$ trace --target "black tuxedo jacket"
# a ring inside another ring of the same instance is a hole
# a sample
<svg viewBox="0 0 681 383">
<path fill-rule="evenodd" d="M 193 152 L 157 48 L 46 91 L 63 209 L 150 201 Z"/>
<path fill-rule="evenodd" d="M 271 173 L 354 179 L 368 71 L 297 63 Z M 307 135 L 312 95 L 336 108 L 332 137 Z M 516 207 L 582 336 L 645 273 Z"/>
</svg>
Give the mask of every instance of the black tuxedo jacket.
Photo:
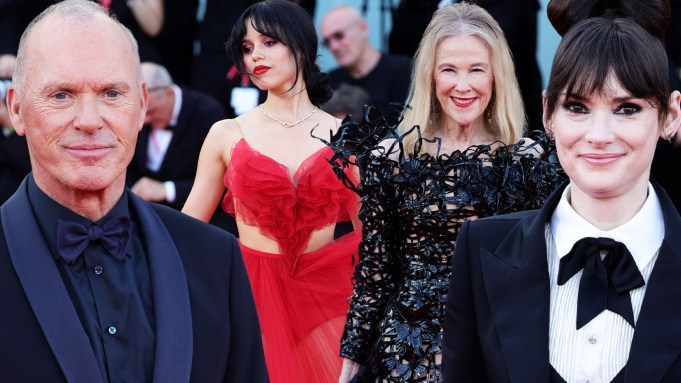
<svg viewBox="0 0 681 383">
<path fill-rule="evenodd" d="M 565 184 L 550 196 L 542 209 L 497 216 L 466 222 L 458 234 L 444 327 L 443 366 L 445 383 L 484 382 L 549 382 L 549 321 L 550 293 L 545 226 L 556 206 L 564 189 Z M 660 200 L 664 216 L 665 236 L 655 265 L 651 274 L 634 335 L 623 381 L 631 383 L 650 382 L 681 382 L 681 219 L 671 200 L 660 186 L 653 183 Z"/>
<path fill-rule="evenodd" d="M 173 135 L 159 171 L 155 173 L 146 167 L 150 127 L 144 126 L 138 137 L 134 157 L 128 168 L 126 184 L 130 187 L 140 178 L 145 176 L 162 182 L 173 181 L 176 187 L 176 198 L 174 203 L 168 205 L 180 210 L 186 201 L 193 184 L 197 169 L 199 153 L 206 136 L 214 123 L 227 117 L 223 107 L 211 97 L 202 93 L 182 87 L 182 103 L 176 126 L 172 127 Z"/>
<path fill-rule="evenodd" d="M 268 382 L 256 310 L 236 239 L 230 234 L 162 205 L 147 203 L 130 193 L 132 210 L 142 234 L 150 271 L 156 326 L 156 351 L 153 382 Z M 94 354 L 54 261 L 42 236 L 28 198 L 26 180 L 17 191 L 0 209 L 0 343 L 0 382 L 50 382 L 93 383 L 102 381 Z"/>
</svg>

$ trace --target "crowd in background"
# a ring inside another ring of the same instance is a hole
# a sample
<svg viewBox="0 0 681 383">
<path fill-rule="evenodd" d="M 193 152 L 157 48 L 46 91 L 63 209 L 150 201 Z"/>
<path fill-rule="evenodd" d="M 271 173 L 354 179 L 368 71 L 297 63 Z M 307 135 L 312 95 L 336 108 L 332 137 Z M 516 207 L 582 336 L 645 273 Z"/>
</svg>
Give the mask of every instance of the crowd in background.
<svg viewBox="0 0 681 383">
<path fill-rule="evenodd" d="M 213 97 L 223 107 L 225 117 L 234 117 L 264 101 L 265 94 L 256 87 L 247 76 L 240 75 L 231 59 L 225 52 L 225 43 L 233 25 L 240 14 L 255 1 L 251 0 L 109 0 L 101 2 L 125 25 L 130 28 L 138 42 L 141 61 L 163 65 L 175 85 Z M 360 88 L 370 96 L 364 103 L 379 106 L 387 115 L 398 116 L 406 99 L 411 69 L 410 59 L 415 53 L 416 45 L 431 14 L 438 6 L 439 1 L 413 1 L 403 0 L 392 8 L 393 26 L 388 52 L 382 52 L 371 46 L 369 39 L 369 26 L 359 9 L 346 6 L 335 7 L 322 15 L 318 34 L 323 45 L 333 54 L 338 68 L 330 72 L 331 85 L 336 90 L 343 84 Z M 518 77 L 528 114 L 529 130 L 541 129 L 540 112 L 541 79 L 535 59 L 538 1 L 531 0 L 521 7 L 502 1 L 475 1 L 499 19 L 517 63 Z M 0 80 L 9 81 L 20 35 L 30 20 L 54 1 L 50 0 L 23 1 L 19 0 L 2 0 L 0 4 Z M 22 139 L 14 137 L 4 122 L 4 133 L 0 142 L 0 156 L 2 184 L 0 200 L 6 199 L 28 171 L 26 147 Z M 351 113 L 356 118 L 361 118 L 362 95 L 351 97 L 354 103 L 353 109 L 344 109 L 337 113 Z M 316 8 L 316 0 L 296 1 L 314 18 Z M 229 218 L 220 217 L 216 222 L 234 232 L 234 225 Z M 338 111 L 339 100 L 337 96 L 328 106 L 329 110 Z M 196 128 L 197 139 L 203 139 L 203 129 Z M 183 200 L 165 202 L 179 207 Z M 158 175 L 160 181 L 169 181 L 168 176 Z"/>
<path fill-rule="evenodd" d="M 233 117 L 264 101 L 264 95 L 248 78 L 238 74 L 236 68 L 225 51 L 226 39 L 236 18 L 255 0 L 144 0 L 138 1 L 108 0 L 110 10 L 132 31 L 139 43 L 141 60 L 156 63 L 165 67 L 175 84 L 213 97 L 223 107 L 225 116 Z M 321 16 L 319 35 L 324 46 L 333 54 L 337 67 L 331 74 L 332 87 L 337 90 L 341 83 L 362 88 L 369 96 L 368 102 L 361 94 L 350 98 L 357 101 L 342 111 L 360 118 L 362 103 L 378 105 L 386 112 L 397 115 L 406 98 L 410 68 L 407 62 L 415 54 L 418 41 L 432 14 L 443 3 L 438 0 L 421 1 L 401 0 L 391 8 L 392 24 L 387 52 L 381 52 L 370 46 L 367 23 L 359 9 L 342 6 L 330 10 Z M 511 49 L 528 119 L 528 131 L 544 129 L 541 120 L 541 76 L 536 58 L 537 34 L 537 15 L 541 12 L 539 0 L 524 0 L 520 3 L 495 0 L 477 0 L 473 2 L 486 9 L 501 25 Z M 2 0 L 0 4 L 0 97 L 9 85 L 13 60 L 21 33 L 30 20 L 54 0 Z M 7 198 L 30 168 L 25 142 L 13 134 L 0 105 L 0 123 L 3 127 L 3 134 L 0 138 L 0 186 L 0 202 Z M 666 41 L 670 66 L 670 80 L 674 88 L 678 88 L 681 76 L 681 1 L 671 0 L 672 20 Z M 669 165 L 679 159 L 681 151 L 675 144 L 661 142 L 653 173 L 675 197 L 675 201 L 681 198 L 681 191 L 669 176 Z M 314 18 L 316 8 L 316 0 L 297 1 Z M 385 60 L 405 60 L 387 72 L 383 69 Z M 229 218 L 222 217 L 216 222 L 232 231 L 236 230 Z M 335 97 L 327 107 L 337 115 L 339 99 Z"/>
</svg>

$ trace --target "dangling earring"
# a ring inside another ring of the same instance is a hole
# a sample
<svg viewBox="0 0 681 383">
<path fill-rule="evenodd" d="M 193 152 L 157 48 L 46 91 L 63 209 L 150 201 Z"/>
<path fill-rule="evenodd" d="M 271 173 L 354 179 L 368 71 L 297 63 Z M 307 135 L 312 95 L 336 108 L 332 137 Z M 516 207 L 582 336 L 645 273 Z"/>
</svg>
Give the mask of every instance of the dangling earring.
<svg viewBox="0 0 681 383">
<path fill-rule="evenodd" d="M 666 139 L 670 144 L 674 142 L 672 141 L 675 141 L 676 132 L 668 132 L 670 133 L 666 134 Z M 668 114 L 666 118 L 666 127 L 668 127 L 673 120 L 673 118 L 672 116 Z"/>
</svg>

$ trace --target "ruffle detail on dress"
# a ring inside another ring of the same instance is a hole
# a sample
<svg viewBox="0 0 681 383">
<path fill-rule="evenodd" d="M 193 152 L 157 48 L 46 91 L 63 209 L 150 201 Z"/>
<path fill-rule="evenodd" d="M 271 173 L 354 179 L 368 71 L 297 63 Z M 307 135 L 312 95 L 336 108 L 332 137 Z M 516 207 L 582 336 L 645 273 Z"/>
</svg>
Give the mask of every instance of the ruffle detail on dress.
<svg viewBox="0 0 681 383">
<path fill-rule="evenodd" d="M 329 160 L 337 177 L 350 189 L 361 195 L 361 191 L 353 180 L 347 178 L 347 168 L 351 165 L 359 166 L 360 172 L 366 167 L 381 168 L 389 172 L 379 179 L 405 185 L 416 185 L 425 179 L 447 179 L 447 191 L 451 193 L 452 181 L 456 182 L 454 191 L 455 203 L 476 205 L 482 203 L 492 208 L 491 214 L 525 210 L 529 207 L 540 207 L 545 197 L 567 178 L 559 163 L 553 140 L 542 131 L 533 131 L 527 136 L 532 142 L 521 140 L 513 145 L 496 142 L 491 145 L 474 145 L 465 150 L 451 153 L 440 153 L 440 139 L 428 139 L 421 136 L 420 126 L 415 126 L 401 136 L 398 132 L 396 124 L 391 124 L 378 109 L 368 106 L 361 121 L 346 117 L 336 134 L 327 141 L 318 137 L 332 149 L 334 154 Z M 403 139 L 414 131 L 419 135 L 412 152 L 407 158 L 403 154 Z M 437 143 L 438 154 L 432 155 L 421 150 L 425 141 Z M 390 138 L 396 140 L 387 148 L 379 144 Z M 430 186 L 429 194 L 436 193 L 441 183 Z M 456 180 L 450 175 L 453 170 L 462 171 Z M 399 160 L 392 160 L 389 154 L 399 152 Z M 362 184 L 373 183 L 377 180 L 363 179 Z"/>
<path fill-rule="evenodd" d="M 245 140 L 241 139 L 234 147 L 229 165 L 224 176 L 225 185 L 228 189 L 222 204 L 224 210 L 233 215 L 238 216 L 248 225 L 257 226 L 263 235 L 278 242 L 280 251 L 286 258 L 291 274 L 295 271 L 298 255 L 303 252 L 313 231 L 320 229 L 336 222 L 349 219 L 349 214 L 358 211 L 357 197 L 340 183 L 324 158 L 332 154 L 329 148 L 323 148 L 306 159 L 292 177 L 287 167 L 251 148 Z M 348 179 L 352 179 L 352 175 L 348 175 Z"/>
</svg>

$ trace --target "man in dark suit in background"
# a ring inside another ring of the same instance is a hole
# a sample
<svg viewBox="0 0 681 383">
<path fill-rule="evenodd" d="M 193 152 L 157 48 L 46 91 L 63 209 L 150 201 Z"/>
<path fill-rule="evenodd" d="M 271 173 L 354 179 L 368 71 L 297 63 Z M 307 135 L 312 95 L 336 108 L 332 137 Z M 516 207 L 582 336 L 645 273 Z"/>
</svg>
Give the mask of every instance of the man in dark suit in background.
<svg viewBox="0 0 681 383">
<path fill-rule="evenodd" d="M 134 157 L 128 168 L 126 182 L 133 192 L 146 201 L 158 202 L 180 210 L 183 206 L 192 187 L 196 173 L 199 154 L 205 138 L 213 123 L 227 117 L 221 105 L 211 97 L 200 92 L 176 85 L 165 67 L 154 63 L 141 63 L 142 75 L 147 85 L 149 100 L 144 126 L 138 137 Z M 211 222 L 235 234 L 236 226 L 233 220 L 219 207 Z"/>
<path fill-rule="evenodd" d="M 18 134 L 27 136 L 33 171 L 0 211 L 0 380 L 11 382 L 259 382 L 268 381 L 256 311 L 237 242 L 231 234 L 162 205 L 147 203 L 125 188 L 125 173 L 147 110 L 147 88 L 141 78 L 136 43 L 129 31 L 108 16 L 98 4 L 85 0 L 65 0 L 50 7 L 29 26 L 18 50 L 13 82 L 6 97 L 11 120 Z"/>
</svg>

